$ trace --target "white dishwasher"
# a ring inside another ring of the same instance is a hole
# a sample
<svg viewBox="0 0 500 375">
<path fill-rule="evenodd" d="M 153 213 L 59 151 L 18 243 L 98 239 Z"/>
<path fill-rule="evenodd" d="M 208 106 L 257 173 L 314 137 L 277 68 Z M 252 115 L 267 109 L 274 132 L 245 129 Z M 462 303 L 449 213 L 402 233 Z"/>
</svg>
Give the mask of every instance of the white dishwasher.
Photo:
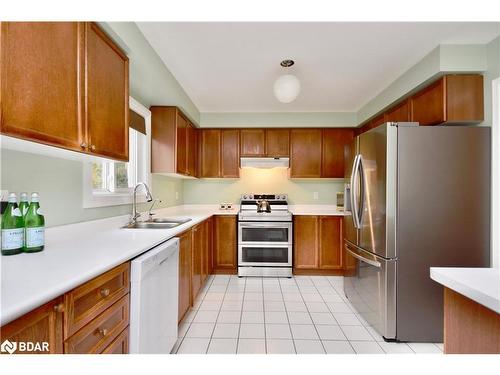
<svg viewBox="0 0 500 375">
<path fill-rule="evenodd" d="M 131 290 L 130 313 L 130 353 L 169 354 L 176 342 L 178 334 L 178 289 L 179 257 L 179 238 L 174 238 L 148 251 L 131 261 Z"/>
</svg>

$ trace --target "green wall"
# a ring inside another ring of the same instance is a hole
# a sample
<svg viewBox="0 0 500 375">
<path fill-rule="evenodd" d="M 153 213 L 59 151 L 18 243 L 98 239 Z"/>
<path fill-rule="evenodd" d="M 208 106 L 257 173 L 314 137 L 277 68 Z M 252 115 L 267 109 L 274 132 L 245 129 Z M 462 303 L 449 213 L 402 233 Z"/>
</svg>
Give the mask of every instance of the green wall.
<svg viewBox="0 0 500 375">
<path fill-rule="evenodd" d="M 47 226 L 54 226 L 120 215 L 129 214 L 131 210 L 131 204 L 116 206 L 84 209 L 82 205 L 83 201 L 83 162 L 31 154 L 23 152 L 1 149 L 1 189 L 19 193 L 23 191 L 31 192 L 36 191 L 40 193 L 41 199 L 41 205 L 45 215 Z M 182 203 L 182 182 L 176 179 L 160 176 L 153 176 L 153 196 L 162 200 L 161 206 L 165 207 Z M 179 191 L 179 199 L 175 200 L 175 191 Z"/>
<path fill-rule="evenodd" d="M 238 202 L 242 193 L 287 193 L 292 204 L 336 204 L 336 192 L 344 190 L 344 179 L 288 179 L 288 170 L 283 168 L 266 169 L 244 168 L 240 170 L 240 179 L 211 179 L 185 180 L 183 197 L 186 204 L 203 204 L 234 203 Z M 318 199 L 314 200 L 313 193 L 318 192 Z"/>
</svg>

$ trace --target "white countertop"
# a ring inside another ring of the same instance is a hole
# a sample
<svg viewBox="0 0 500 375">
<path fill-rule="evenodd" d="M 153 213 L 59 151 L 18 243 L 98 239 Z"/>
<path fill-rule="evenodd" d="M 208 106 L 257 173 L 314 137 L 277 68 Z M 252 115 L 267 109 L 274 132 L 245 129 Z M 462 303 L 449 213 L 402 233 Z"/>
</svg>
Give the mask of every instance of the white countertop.
<svg viewBox="0 0 500 375">
<path fill-rule="evenodd" d="M 3 325 L 128 260 L 173 237 L 215 214 L 237 215 L 237 208 L 230 211 L 219 210 L 217 205 L 199 205 L 197 206 L 182 206 L 156 210 L 157 217 L 190 217 L 191 221 L 172 229 L 120 229 L 129 219 L 128 215 L 99 220 L 56 227 L 46 229 L 46 244 L 43 252 L 0 257 L 1 296 L 0 301 L 0 325 Z"/>
<path fill-rule="evenodd" d="M 500 268 L 457 268 L 431 267 L 430 272 L 430 277 L 437 282 L 494 311 L 500 314 Z"/>
<path fill-rule="evenodd" d="M 336 205 L 326 205 L 320 204 L 316 205 L 310 204 L 312 205 L 289 205 L 289 210 L 294 215 L 314 215 L 337 216 L 344 216 L 346 215 L 345 211 L 338 209 Z"/>
</svg>

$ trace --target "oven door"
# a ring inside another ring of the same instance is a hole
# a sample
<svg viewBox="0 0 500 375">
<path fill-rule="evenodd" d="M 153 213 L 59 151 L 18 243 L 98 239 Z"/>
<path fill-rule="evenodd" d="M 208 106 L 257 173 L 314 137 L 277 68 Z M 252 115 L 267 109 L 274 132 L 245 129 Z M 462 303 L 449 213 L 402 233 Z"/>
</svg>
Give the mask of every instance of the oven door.
<svg viewBox="0 0 500 375">
<path fill-rule="evenodd" d="M 278 244 L 258 245 L 254 244 L 248 245 L 240 244 L 238 247 L 238 266 L 240 267 L 244 266 L 257 267 L 292 267 L 292 244 Z"/>
<path fill-rule="evenodd" d="M 238 243 L 241 245 L 275 245 L 292 244 L 292 222 L 239 222 L 238 239 Z"/>
</svg>

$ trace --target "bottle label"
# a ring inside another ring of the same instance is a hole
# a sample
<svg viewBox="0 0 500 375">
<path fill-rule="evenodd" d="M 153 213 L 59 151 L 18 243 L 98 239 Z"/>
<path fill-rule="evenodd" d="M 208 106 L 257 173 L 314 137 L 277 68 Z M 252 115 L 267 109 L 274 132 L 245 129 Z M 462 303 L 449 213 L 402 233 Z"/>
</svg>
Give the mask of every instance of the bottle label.
<svg viewBox="0 0 500 375">
<path fill-rule="evenodd" d="M 22 216 L 25 216 L 28 210 L 28 206 L 26 204 L 24 207 L 23 205 Z"/>
<path fill-rule="evenodd" d="M 45 245 L 44 244 L 44 227 L 37 227 L 33 228 L 26 228 L 26 247 L 29 248 L 41 246 Z"/>
<path fill-rule="evenodd" d="M 15 208 L 13 207 L 11 211 L 11 216 L 22 217 L 22 214 L 20 210 L 18 209 L 20 208 Z"/>
<path fill-rule="evenodd" d="M 2 250 L 8 250 L 22 248 L 24 243 L 24 228 L 18 228 L 16 229 L 2 229 L 2 235 L 1 246 Z"/>
</svg>

